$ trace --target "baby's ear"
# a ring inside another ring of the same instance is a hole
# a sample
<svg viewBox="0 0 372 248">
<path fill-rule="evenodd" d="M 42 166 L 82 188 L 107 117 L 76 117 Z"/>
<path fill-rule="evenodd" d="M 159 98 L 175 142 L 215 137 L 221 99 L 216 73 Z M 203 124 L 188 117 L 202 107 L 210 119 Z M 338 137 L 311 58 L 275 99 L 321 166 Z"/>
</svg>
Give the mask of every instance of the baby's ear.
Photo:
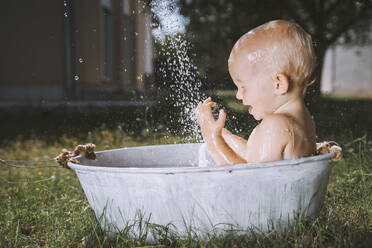
<svg viewBox="0 0 372 248">
<path fill-rule="evenodd" d="M 283 95 L 287 93 L 289 89 L 289 80 L 287 76 L 285 74 L 281 73 L 277 73 L 275 76 L 274 81 L 274 93 L 277 95 Z"/>
</svg>

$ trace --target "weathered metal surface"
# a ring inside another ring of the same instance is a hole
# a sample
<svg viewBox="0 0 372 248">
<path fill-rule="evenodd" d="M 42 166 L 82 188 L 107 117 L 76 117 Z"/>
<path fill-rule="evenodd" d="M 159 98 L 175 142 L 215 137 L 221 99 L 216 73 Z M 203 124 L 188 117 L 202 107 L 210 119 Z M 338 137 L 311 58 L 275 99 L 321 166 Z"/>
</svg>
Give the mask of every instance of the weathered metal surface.
<svg viewBox="0 0 372 248">
<path fill-rule="evenodd" d="M 215 231 L 231 228 L 230 223 L 236 228 L 258 228 L 265 231 L 271 223 L 280 224 L 282 229 L 290 223 L 296 213 L 302 213 L 313 217 L 317 215 L 323 202 L 331 169 L 330 158 L 335 154 L 330 154 L 275 162 L 201 168 L 197 167 L 199 144 L 178 144 L 127 148 L 97 152 L 97 161 L 92 161 L 79 157 L 80 164 L 69 163 L 70 167 L 76 172 L 89 202 L 102 226 L 111 231 L 116 231 L 110 227 L 114 226 L 121 231 L 128 223 L 133 223 L 139 210 L 146 216 L 151 215 L 150 222 L 163 225 L 173 224 L 176 232 L 185 233 L 190 226 L 201 235 Z"/>
</svg>

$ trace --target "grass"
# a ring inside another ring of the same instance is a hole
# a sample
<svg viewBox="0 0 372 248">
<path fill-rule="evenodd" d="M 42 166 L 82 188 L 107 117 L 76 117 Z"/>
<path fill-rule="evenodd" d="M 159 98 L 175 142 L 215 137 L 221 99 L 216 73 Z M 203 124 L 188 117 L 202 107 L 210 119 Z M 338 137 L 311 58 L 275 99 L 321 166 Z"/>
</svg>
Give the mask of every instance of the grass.
<svg viewBox="0 0 372 248">
<path fill-rule="evenodd" d="M 368 114 L 370 103 L 341 102 L 332 100 L 313 110 L 316 114 L 320 139 L 333 139 L 342 144 L 344 151 L 344 160 L 335 164 L 332 171 L 324 205 L 318 218 L 312 220 L 299 218 L 291 229 L 282 234 L 276 231 L 265 233 L 254 232 L 250 235 L 240 234 L 232 232 L 223 236 L 211 233 L 204 241 L 193 234 L 192 229 L 186 237 L 178 234 L 166 235 L 167 227 L 149 226 L 151 230 L 157 229 L 161 235 L 152 243 L 145 242 L 144 236 L 135 238 L 129 237 L 130 229 L 125 230 L 115 236 L 110 236 L 101 229 L 95 216 L 86 199 L 83 191 L 76 176 L 72 171 L 55 168 L 33 169 L 17 169 L 0 166 L 0 247 L 370 247 L 372 243 L 372 144 L 369 126 Z M 35 133 L 1 141 L 0 150 L 0 158 L 10 160 L 34 160 L 33 165 L 53 165 L 53 161 L 45 161 L 55 156 L 63 148 L 72 148 L 79 143 L 92 142 L 97 145 L 97 150 L 130 146 L 184 142 L 180 137 L 169 135 L 164 139 L 164 128 L 157 132 L 143 124 L 137 131 L 117 124 L 110 125 L 90 128 L 77 134 L 64 133 L 53 136 L 46 133 L 39 135 Z M 246 122 L 249 129 L 255 124 L 242 113 L 233 109 L 229 109 L 230 114 L 236 116 L 237 120 Z M 26 181 L 32 182 L 41 179 L 47 179 L 53 176 L 56 178 L 43 182 L 25 184 L 21 183 L 13 184 L 5 181 L 15 182 Z M 351 125 L 356 113 L 344 109 L 359 109 L 358 114 L 364 114 L 364 119 L 358 119 Z M 340 126 L 327 123 L 339 121 L 341 111 L 344 117 Z M 225 96 L 220 96 L 220 102 L 225 105 L 228 100 Z M 159 121 L 158 125 L 165 125 Z"/>
</svg>

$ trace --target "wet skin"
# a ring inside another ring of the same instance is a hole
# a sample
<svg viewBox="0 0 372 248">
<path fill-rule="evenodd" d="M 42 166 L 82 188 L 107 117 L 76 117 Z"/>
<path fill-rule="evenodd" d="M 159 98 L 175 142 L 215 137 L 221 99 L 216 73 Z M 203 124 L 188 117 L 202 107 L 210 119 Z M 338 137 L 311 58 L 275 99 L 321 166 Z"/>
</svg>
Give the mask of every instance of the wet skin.
<svg viewBox="0 0 372 248">
<path fill-rule="evenodd" d="M 303 94 L 304 88 L 292 83 L 284 73 L 273 71 L 268 62 L 270 54 L 266 42 L 270 38 L 281 39 L 281 35 L 286 34 L 280 29 L 272 32 L 253 32 L 245 35 L 235 45 L 230 55 L 229 62 L 229 72 L 237 88 L 236 98 L 242 101 L 243 105 L 248 106 L 248 111 L 257 120 L 261 120 L 260 124 L 255 128 L 247 140 L 233 134 L 224 128 L 226 116 L 225 111 L 220 111 L 217 121 L 213 116 L 212 109 L 216 104 L 209 98 L 199 104 L 196 110 L 196 115 L 204 140 L 217 163 L 223 165 L 251 162 L 265 162 L 307 156 L 314 154 L 316 149 L 315 126 L 311 116 L 303 101 Z"/>
</svg>

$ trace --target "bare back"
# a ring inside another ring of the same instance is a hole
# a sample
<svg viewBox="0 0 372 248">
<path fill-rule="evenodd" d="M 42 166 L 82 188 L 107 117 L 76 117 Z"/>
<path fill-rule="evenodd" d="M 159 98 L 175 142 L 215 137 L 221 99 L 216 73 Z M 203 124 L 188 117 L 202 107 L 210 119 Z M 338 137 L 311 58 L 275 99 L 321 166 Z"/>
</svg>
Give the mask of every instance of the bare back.
<svg viewBox="0 0 372 248">
<path fill-rule="evenodd" d="M 316 149 L 316 144 L 315 125 L 310 114 L 309 113 L 306 108 L 297 108 L 285 113 L 273 114 L 266 117 L 261 122 L 254 130 L 251 134 L 247 142 L 244 157 L 248 162 L 263 162 L 309 156 L 314 154 Z"/>
<path fill-rule="evenodd" d="M 287 159 L 295 157 L 303 157 L 307 156 L 314 155 L 316 150 L 316 138 L 315 125 L 313 120 L 311 116 L 306 109 L 303 112 L 299 114 L 301 116 L 289 116 L 290 124 L 291 125 L 290 129 L 292 133 L 291 135 L 293 139 L 289 141 L 284 150 L 283 159 Z"/>
</svg>

